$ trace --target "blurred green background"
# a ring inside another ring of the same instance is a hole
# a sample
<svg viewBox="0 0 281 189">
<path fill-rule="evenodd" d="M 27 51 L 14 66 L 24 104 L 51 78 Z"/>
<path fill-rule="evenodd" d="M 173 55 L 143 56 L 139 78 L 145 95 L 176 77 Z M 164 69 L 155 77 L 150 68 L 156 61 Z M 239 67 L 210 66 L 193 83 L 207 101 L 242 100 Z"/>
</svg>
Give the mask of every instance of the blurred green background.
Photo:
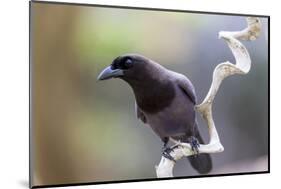
<svg viewBox="0 0 281 189">
<path fill-rule="evenodd" d="M 233 31 L 244 29 L 246 25 L 245 17 L 157 11 L 114 8 L 88 7 L 69 5 L 49 4 L 32 2 L 31 11 L 31 126 L 31 157 L 32 185 L 38 185 L 135 179 L 156 178 L 154 166 L 160 162 L 162 143 L 150 129 L 137 120 L 134 110 L 134 97 L 132 91 L 126 83 L 118 79 L 101 82 L 96 81 L 97 74 L 116 57 L 125 53 L 137 53 L 142 54 L 160 63 L 171 70 L 185 74 L 194 84 L 200 103 L 207 93 L 211 83 L 212 73 L 216 65 L 227 60 L 234 62 L 233 55 L 223 40 L 218 39 L 218 32 L 222 30 Z M 214 118 L 225 152 L 212 155 L 214 167 L 210 174 L 261 171 L 267 170 L 268 134 L 268 44 L 267 19 L 262 18 L 262 34 L 256 41 L 244 42 L 249 51 L 252 61 L 252 68 L 249 74 L 232 76 L 224 81 L 216 97 L 213 109 Z M 185 158 L 176 164 L 174 171 L 175 176 L 197 175 Z M 208 142 L 208 134 L 205 123 L 198 115 L 200 130 Z"/>
</svg>

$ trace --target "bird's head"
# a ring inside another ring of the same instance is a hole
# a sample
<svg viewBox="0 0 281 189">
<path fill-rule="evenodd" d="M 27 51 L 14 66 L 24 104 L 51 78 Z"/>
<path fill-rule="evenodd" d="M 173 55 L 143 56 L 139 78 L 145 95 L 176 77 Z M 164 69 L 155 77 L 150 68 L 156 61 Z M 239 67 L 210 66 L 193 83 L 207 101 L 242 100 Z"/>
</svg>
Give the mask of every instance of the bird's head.
<svg viewBox="0 0 281 189">
<path fill-rule="evenodd" d="M 114 59 L 112 63 L 101 72 L 98 77 L 97 80 L 105 80 L 113 78 L 120 78 L 127 81 L 136 80 L 141 79 L 139 78 L 144 78 L 149 70 L 149 66 L 151 68 L 152 61 L 145 57 L 141 55 L 135 54 L 127 54 L 118 57 Z"/>
</svg>

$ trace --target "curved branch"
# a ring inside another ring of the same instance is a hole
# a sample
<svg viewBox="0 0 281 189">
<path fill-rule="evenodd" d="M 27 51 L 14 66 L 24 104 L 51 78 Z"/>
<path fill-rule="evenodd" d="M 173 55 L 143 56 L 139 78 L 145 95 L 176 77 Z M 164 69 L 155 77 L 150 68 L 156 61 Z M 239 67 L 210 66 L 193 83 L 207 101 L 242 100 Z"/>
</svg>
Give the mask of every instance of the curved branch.
<svg viewBox="0 0 281 189">
<path fill-rule="evenodd" d="M 233 64 L 228 61 L 218 64 L 214 70 L 213 74 L 212 83 L 210 88 L 203 102 L 195 107 L 198 112 L 200 113 L 207 123 L 210 137 L 210 140 L 208 144 L 200 144 L 198 153 L 215 153 L 222 152 L 224 149 L 220 141 L 220 139 L 216 129 L 212 114 L 212 105 L 213 101 L 222 81 L 227 77 L 236 74 L 247 74 L 251 67 L 251 60 L 248 52 L 245 46 L 238 40 L 254 40 L 260 35 L 261 29 L 261 23 L 259 19 L 255 17 L 248 17 L 247 20 L 248 27 L 241 31 L 231 32 L 223 31 L 219 32 L 219 37 L 225 40 L 232 52 L 236 60 L 236 64 Z M 194 154 L 189 143 L 182 143 L 171 139 L 169 139 L 175 143 L 173 150 L 170 154 L 175 160 L 178 160 L 185 156 L 190 156 Z M 156 169 L 156 173 L 158 178 L 165 177 L 173 177 L 173 173 L 172 173 L 175 162 L 168 159 L 162 156 L 159 165 L 155 167 Z"/>
</svg>

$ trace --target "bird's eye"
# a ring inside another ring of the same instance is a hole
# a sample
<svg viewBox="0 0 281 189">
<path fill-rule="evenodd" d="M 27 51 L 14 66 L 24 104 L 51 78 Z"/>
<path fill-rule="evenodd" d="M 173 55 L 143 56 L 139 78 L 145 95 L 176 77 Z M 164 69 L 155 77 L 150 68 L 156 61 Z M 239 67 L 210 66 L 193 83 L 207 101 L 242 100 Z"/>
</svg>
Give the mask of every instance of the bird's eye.
<svg viewBox="0 0 281 189">
<path fill-rule="evenodd" d="M 129 58 L 127 59 L 126 59 L 124 63 L 124 67 L 127 69 L 131 67 L 132 67 L 133 63 L 133 61 Z"/>
</svg>

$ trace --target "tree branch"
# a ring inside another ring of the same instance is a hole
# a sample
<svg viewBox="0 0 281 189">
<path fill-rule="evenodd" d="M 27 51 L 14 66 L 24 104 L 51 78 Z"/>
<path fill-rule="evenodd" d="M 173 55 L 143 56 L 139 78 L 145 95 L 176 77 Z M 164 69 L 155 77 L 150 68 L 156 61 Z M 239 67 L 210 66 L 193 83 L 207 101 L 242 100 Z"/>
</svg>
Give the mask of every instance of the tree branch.
<svg viewBox="0 0 281 189">
<path fill-rule="evenodd" d="M 259 19 L 255 17 L 248 17 L 247 20 L 248 27 L 241 31 L 232 32 L 224 31 L 219 32 L 219 37 L 225 40 L 232 52 L 236 60 L 236 64 L 233 64 L 227 61 L 219 64 L 214 70 L 213 74 L 212 83 L 210 88 L 203 102 L 195 107 L 198 112 L 200 113 L 207 123 L 210 139 L 209 144 L 200 144 L 198 153 L 215 153 L 222 152 L 224 149 L 220 141 L 220 139 L 216 129 L 212 114 L 212 104 L 216 94 L 222 81 L 227 77 L 236 74 L 247 74 L 251 67 L 251 60 L 248 52 L 245 46 L 238 40 L 254 40 L 260 35 L 261 29 L 261 23 Z M 175 144 L 170 154 L 176 161 L 182 158 L 182 157 L 194 155 L 194 153 L 189 143 L 182 143 L 170 138 Z M 155 167 L 157 176 L 158 178 L 167 177 L 173 177 L 173 169 L 175 162 L 162 156 L 159 165 Z"/>
</svg>

